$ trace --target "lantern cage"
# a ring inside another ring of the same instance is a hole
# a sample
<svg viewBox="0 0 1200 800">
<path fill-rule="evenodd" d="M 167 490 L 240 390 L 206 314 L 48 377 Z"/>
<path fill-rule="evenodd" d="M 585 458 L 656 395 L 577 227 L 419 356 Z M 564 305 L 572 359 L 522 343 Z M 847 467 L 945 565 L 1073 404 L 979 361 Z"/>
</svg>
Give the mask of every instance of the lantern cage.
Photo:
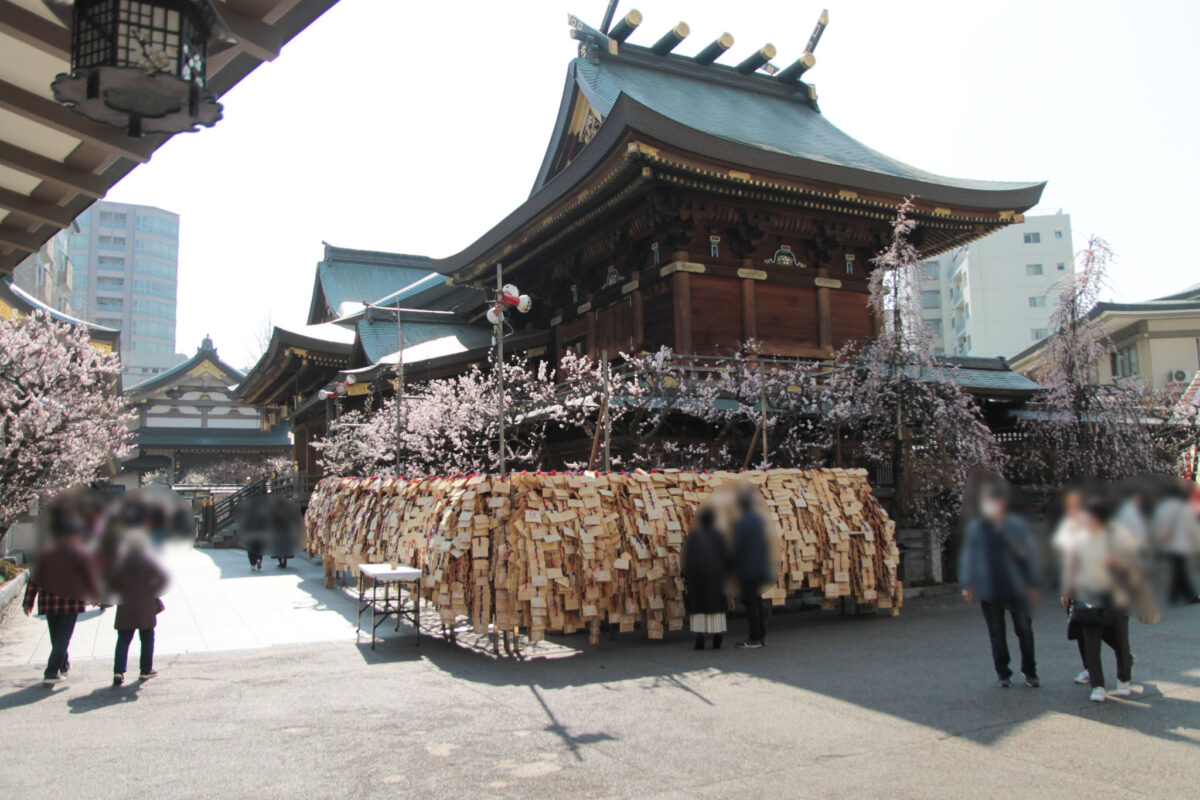
<svg viewBox="0 0 1200 800">
<path fill-rule="evenodd" d="M 146 133 L 170 134 L 213 126 L 221 117 L 222 107 L 206 88 L 207 57 L 237 42 L 208 0 L 45 0 L 50 9 L 71 28 L 71 72 L 58 75 L 51 87 L 57 100 L 91 120 L 127 130 L 134 138 Z"/>
</svg>

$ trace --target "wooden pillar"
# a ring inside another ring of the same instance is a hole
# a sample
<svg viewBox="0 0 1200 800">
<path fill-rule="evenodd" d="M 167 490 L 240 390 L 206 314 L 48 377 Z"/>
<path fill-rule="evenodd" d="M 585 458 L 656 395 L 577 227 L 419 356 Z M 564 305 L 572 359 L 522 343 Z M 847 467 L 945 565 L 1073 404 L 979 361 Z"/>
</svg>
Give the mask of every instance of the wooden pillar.
<svg viewBox="0 0 1200 800">
<path fill-rule="evenodd" d="M 690 273 L 678 271 L 671 275 L 672 282 L 675 336 L 675 353 L 680 354 L 692 354 L 693 350 L 692 335 L 692 307 L 690 293 Z"/>
<path fill-rule="evenodd" d="M 816 291 L 817 297 L 818 330 L 819 336 L 819 347 L 823 349 L 832 350 L 833 346 L 832 316 L 830 290 L 827 286 L 818 286 Z M 827 266 L 817 269 L 818 276 L 827 278 L 829 274 Z"/>
<path fill-rule="evenodd" d="M 741 278 L 741 332 L 743 342 L 757 338 L 756 303 L 756 293 L 755 280 L 750 278 Z M 747 269 L 753 268 L 753 262 L 749 259 L 743 259 L 743 267 Z"/>
<path fill-rule="evenodd" d="M 553 327 L 554 355 L 554 363 L 556 367 L 561 363 L 564 350 L 563 331 L 562 320 L 564 316 L 564 310 L 561 308 L 555 308 L 554 315 L 560 320 L 559 324 Z"/>
<path fill-rule="evenodd" d="M 587 353 L 588 357 L 594 361 L 599 358 L 599 352 L 596 339 L 597 335 L 596 322 L 596 312 L 591 306 L 593 299 L 593 295 L 589 293 L 586 297 L 586 302 L 590 309 L 585 313 L 586 327 Z"/>
<path fill-rule="evenodd" d="M 644 315 L 642 291 L 640 287 L 640 271 L 633 271 L 631 281 L 637 281 L 639 285 L 632 293 L 632 324 L 633 328 L 632 335 L 633 341 L 632 352 L 646 349 L 645 344 Z"/>
</svg>

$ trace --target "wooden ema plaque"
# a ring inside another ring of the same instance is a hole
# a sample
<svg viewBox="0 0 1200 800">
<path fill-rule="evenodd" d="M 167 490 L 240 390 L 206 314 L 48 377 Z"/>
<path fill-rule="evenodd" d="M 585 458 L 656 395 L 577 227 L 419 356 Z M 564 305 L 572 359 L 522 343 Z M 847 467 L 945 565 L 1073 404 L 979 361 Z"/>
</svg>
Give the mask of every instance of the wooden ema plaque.
<svg viewBox="0 0 1200 800">
<path fill-rule="evenodd" d="M 475 631 L 525 631 L 533 642 L 549 633 L 588 630 L 590 642 L 597 643 L 602 619 L 624 632 L 642 622 L 650 639 L 686 625 L 680 550 L 697 510 L 719 490 L 747 483 L 761 495 L 778 565 L 776 584 L 763 593 L 777 606 L 806 587 L 814 591 L 827 609 L 846 596 L 869 608 L 897 610 L 903 604 L 893 523 L 870 492 L 864 470 L 776 470 L 743 472 L 521 473 L 502 478 L 487 476 L 424 479 L 326 478 L 317 486 L 306 515 L 306 550 L 324 555 L 326 563 L 353 572 L 358 563 L 406 563 L 422 569 L 421 595 L 447 625 L 468 616 Z"/>
</svg>

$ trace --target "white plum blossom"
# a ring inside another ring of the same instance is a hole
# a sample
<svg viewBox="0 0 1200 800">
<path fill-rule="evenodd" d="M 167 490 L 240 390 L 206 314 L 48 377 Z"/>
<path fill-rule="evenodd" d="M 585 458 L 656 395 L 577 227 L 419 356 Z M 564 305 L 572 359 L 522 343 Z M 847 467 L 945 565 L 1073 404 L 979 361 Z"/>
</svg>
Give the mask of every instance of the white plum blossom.
<svg viewBox="0 0 1200 800">
<path fill-rule="evenodd" d="M 117 354 L 92 347 L 86 327 L 58 322 L 42 311 L 9 319 L 0 318 L 0 528 L 8 524 L 15 516 L 25 512 L 37 497 L 90 483 L 126 449 L 131 435 L 128 426 L 132 419 L 123 402 L 117 385 L 121 369 Z"/>
</svg>

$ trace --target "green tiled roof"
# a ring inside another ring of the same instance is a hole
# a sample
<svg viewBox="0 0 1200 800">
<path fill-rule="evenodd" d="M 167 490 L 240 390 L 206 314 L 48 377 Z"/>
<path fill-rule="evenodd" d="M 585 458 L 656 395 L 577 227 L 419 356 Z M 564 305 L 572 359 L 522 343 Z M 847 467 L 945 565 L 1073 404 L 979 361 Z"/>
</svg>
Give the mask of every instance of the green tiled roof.
<svg viewBox="0 0 1200 800">
<path fill-rule="evenodd" d="M 308 324 L 317 323 L 328 317 L 335 318 L 342 317 L 360 310 L 363 306 L 395 293 L 429 277 L 433 271 L 429 257 L 338 248 L 327 245 L 324 260 L 318 263 L 317 272 Z"/>
<path fill-rule="evenodd" d="M 405 350 L 439 339 L 454 337 L 459 343 L 455 350 L 468 350 L 487 345 L 490 341 L 490 329 L 463 323 L 460 318 L 447 315 L 446 323 L 407 321 L 403 325 Z M 362 319 L 357 323 L 359 339 L 366 357 L 372 365 L 397 352 L 397 331 L 395 322 L 387 319 L 378 320 Z M 410 358 L 406 358 L 406 363 L 410 363 Z"/>
</svg>

